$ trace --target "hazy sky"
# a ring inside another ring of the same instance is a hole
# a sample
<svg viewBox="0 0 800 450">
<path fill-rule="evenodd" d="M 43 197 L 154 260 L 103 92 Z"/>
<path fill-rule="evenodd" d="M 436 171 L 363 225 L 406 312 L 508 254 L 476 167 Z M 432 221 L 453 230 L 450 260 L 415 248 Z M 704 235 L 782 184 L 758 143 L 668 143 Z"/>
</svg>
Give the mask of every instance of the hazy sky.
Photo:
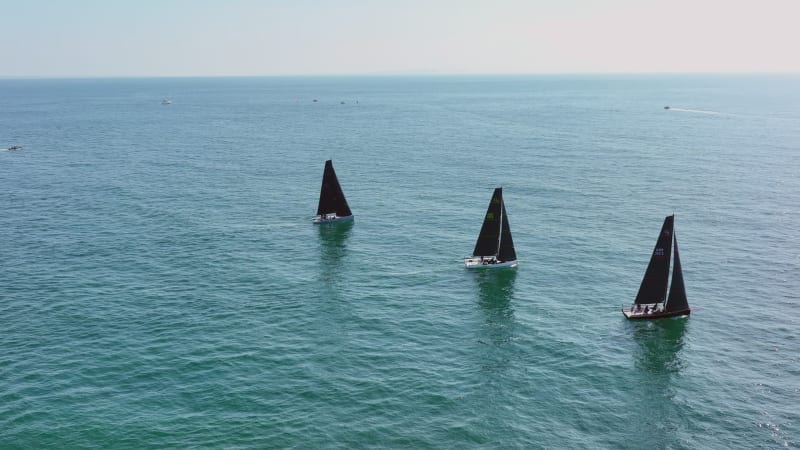
<svg viewBox="0 0 800 450">
<path fill-rule="evenodd" d="M 177 76 L 331 74 L 657 72 L 800 72 L 800 0 L 337 0 L 51 0 L 0 0 L 3 33 L 0 39 L 0 76 Z"/>
</svg>

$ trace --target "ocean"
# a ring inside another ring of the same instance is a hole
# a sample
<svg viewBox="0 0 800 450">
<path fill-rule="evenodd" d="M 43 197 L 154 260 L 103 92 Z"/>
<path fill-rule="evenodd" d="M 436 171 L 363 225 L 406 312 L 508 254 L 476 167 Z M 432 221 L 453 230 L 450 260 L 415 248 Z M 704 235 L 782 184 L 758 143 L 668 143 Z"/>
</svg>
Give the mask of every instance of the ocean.
<svg viewBox="0 0 800 450">
<path fill-rule="evenodd" d="M 550 76 L 444 76 L 91 79 L 0 79 L 0 148 L 23 145 L 23 151 L 0 151 L 0 445 L 5 448 L 732 448 L 800 448 L 800 75 L 554 75 Z M 695 309 L 690 317 L 631 323 L 619 310 L 634 299 L 664 217 L 674 213 L 689 304 Z M 501 187 L 520 263 L 516 270 L 465 271 L 462 258 L 471 253 L 494 187 Z M 313 226 L 324 162 L 331 158 L 356 220 L 345 226 Z"/>
</svg>

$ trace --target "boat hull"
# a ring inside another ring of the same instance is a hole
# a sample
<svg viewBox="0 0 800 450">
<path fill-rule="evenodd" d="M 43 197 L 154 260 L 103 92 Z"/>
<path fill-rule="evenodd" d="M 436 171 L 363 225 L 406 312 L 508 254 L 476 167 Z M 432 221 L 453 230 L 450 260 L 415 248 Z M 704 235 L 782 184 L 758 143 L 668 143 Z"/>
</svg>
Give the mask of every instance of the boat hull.
<svg viewBox="0 0 800 450">
<path fill-rule="evenodd" d="M 680 316 L 685 316 L 690 315 L 691 309 L 684 310 L 680 311 L 661 311 L 653 313 L 649 313 L 639 312 L 634 313 L 630 307 L 626 308 L 622 307 L 622 311 L 626 318 L 632 320 L 650 320 L 673 317 Z"/>
<path fill-rule="evenodd" d="M 330 223 L 345 222 L 352 221 L 354 218 L 353 214 L 349 216 L 339 217 L 337 216 L 332 218 L 317 216 L 312 219 L 312 222 L 316 224 L 323 224 Z"/>
<path fill-rule="evenodd" d="M 507 261 L 495 263 L 490 263 L 486 260 L 482 260 L 480 257 L 474 258 L 464 258 L 465 267 L 468 269 L 489 269 L 508 268 L 515 267 L 519 264 L 517 260 Z"/>
</svg>

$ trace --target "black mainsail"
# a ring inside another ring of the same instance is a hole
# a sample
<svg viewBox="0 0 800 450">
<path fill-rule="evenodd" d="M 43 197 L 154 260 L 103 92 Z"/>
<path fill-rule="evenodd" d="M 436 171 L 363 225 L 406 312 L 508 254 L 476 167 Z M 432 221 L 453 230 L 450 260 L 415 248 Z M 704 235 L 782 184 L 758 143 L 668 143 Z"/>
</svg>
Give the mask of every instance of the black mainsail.
<svg viewBox="0 0 800 450">
<path fill-rule="evenodd" d="M 490 201 L 472 256 L 495 256 L 498 252 L 501 226 L 502 204 L 502 188 L 496 188 Z"/>
<path fill-rule="evenodd" d="M 674 219 L 674 215 L 666 217 L 652 255 L 635 300 L 635 304 L 647 304 L 660 303 L 664 302 L 666 298 L 669 279 L 670 257 L 671 255 Z"/>
<path fill-rule="evenodd" d="M 502 196 L 502 188 L 496 188 L 491 199 L 473 252 L 473 256 L 491 256 L 495 257 L 500 261 L 512 261 L 516 260 L 516 256 L 513 241 L 507 216 Z"/>
<path fill-rule="evenodd" d="M 352 215 L 333 167 L 331 160 L 326 160 L 320 194 L 317 215 L 321 215 L 334 213 L 339 217 L 344 217 Z"/>
<path fill-rule="evenodd" d="M 677 239 L 675 236 L 674 241 L 674 262 L 672 274 L 672 280 L 668 297 L 664 310 L 667 312 L 673 312 L 686 311 L 690 309 L 687 298 L 685 288 L 680 261 L 678 249 Z"/>
</svg>

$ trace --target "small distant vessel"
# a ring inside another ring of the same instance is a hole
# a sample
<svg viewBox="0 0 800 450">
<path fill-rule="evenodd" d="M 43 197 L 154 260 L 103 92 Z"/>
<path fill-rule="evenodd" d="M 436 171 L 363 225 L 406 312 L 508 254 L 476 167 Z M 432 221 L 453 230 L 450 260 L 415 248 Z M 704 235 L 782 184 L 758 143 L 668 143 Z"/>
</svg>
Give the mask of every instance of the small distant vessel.
<svg viewBox="0 0 800 450">
<path fill-rule="evenodd" d="M 163 99 L 161 103 L 163 105 L 171 105 L 172 103 L 173 102 L 169 99 Z"/>
<path fill-rule="evenodd" d="M 19 151 L 23 149 L 25 147 L 19 146 L 10 146 L 12 147 L 7 147 L 6 150 L 11 151 Z"/>
<path fill-rule="evenodd" d="M 315 223 L 323 223 L 352 221 L 354 217 L 348 205 L 337 177 L 332 164 L 332 160 L 326 160 L 317 211 L 317 215 L 311 220 Z"/>
<path fill-rule="evenodd" d="M 669 110 L 670 108 L 670 106 L 664 106 L 665 111 L 666 110 Z"/>
<path fill-rule="evenodd" d="M 312 102 L 318 102 L 318 100 L 317 99 L 313 99 Z"/>
<path fill-rule="evenodd" d="M 654 319 L 678 316 L 689 315 L 691 311 L 687 299 L 678 250 L 678 246 L 674 231 L 674 215 L 666 217 L 654 250 L 633 305 L 621 308 L 623 313 L 627 319 Z M 668 295 L 670 260 L 672 247 L 674 246 L 675 260 L 672 272 L 672 279 Z"/>
<path fill-rule="evenodd" d="M 496 188 L 490 201 L 472 256 L 464 259 L 465 267 L 471 269 L 513 267 L 517 266 L 517 260 L 509 223 L 502 195 L 502 188 Z"/>
</svg>

